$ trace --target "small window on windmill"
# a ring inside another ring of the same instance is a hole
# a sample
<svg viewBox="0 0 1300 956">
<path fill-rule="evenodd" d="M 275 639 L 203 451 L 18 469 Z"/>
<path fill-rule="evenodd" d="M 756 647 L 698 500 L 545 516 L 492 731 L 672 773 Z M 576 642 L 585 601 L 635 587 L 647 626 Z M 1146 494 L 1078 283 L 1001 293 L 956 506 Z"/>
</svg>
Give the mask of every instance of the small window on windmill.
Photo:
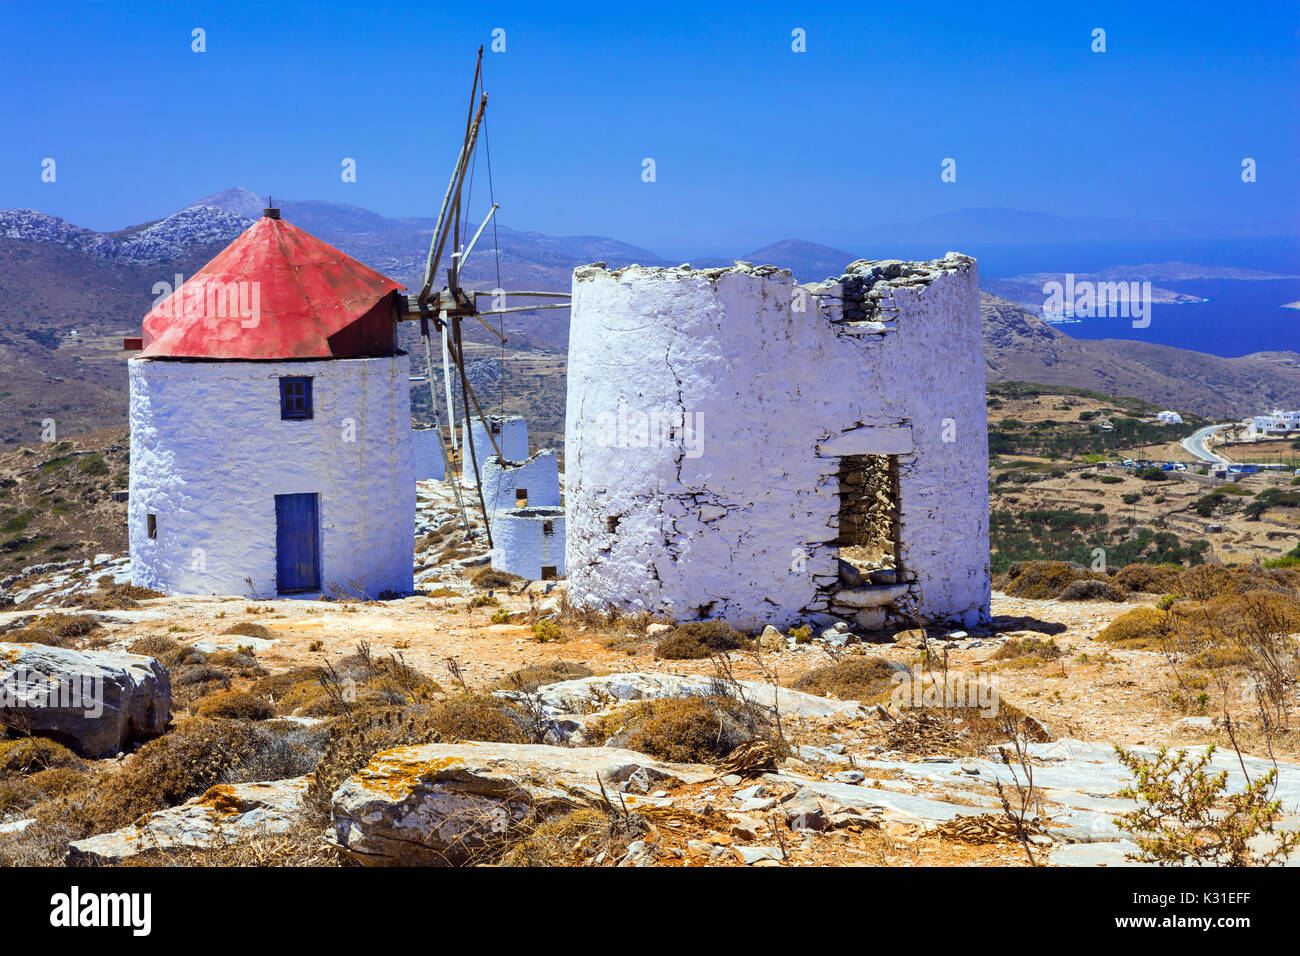
<svg viewBox="0 0 1300 956">
<path fill-rule="evenodd" d="M 528 492 L 526 488 L 517 488 L 515 491 L 515 506 L 518 508 L 527 507 L 528 501 Z"/>
<path fill-rule="evenodd" d="M 546 581 L 557 580 L 557 566 L 541 566 L 541 580 Z"/>
<path fill-rule="evenodd" d="M 281 419 L 286 420 L 305 420 L 313 418 L 311 377 L 302 376 L 280 377 L 281 409 Z"/>
<path fill-rule="evenodd" d="M 501 433 L 501 424 L 495 421 L 490 423 L 489 427 L 491 433 L 495 435 Z"/>
<path fill-rule="evenodd" d="M 157 535 L 157 522 L 155 514 L 149 513 L 147 516 L 147 537 L 150 539 L 156 539 Z"/>
<path fill-rule="evenodd" d="M 611 516 L 606 518 L 606 527 L 608 533 L 616 533 L 619 525 L 620 520 L 620 516 Z"/>
<path fill-rule="evenodd" d="M 545 520 L 543 523 L 543 535 L 550 535 L 554 533 L 554 522 L 550 520 Z"/>
</svg>

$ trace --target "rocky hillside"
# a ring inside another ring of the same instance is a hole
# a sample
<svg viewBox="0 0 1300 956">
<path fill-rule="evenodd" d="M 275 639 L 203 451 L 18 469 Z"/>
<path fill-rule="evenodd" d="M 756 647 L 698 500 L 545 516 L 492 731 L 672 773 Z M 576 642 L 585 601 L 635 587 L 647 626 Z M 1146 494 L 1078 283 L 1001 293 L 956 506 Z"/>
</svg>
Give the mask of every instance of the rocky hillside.
<svg viewBox="0 0 1300 956">
<path fill-rule="evenodd" d="M 161 221 L 100 234 L 33 210 L 0 211 L 0 367 L 6 372 L 0 391 L 0 443 L 35 442 L 52 419 L 61 437 L 123 422 L 126 409 L 126 379 L 121 337 L 138 333 L 140 320 L 156 298 L 155 285 L 192 275 L 261 212 L 265 199 L 239 188 L 211 195 Z M 1074 386 L 1137 397 L 1209 416 L 1243 415 L 1265 405 L 1300 406 L 1300 354 L 1264 353 L 1230 359 L 1137 342 L 1075 340 L 1046 324 L 1020 304 L 986 295 L 983 300 L 987 368 L 990 381 L 1020 380 Z M 434 220 L 426 218 L 387 218 L 363 209 L 338 203 L 275 200 L 287 219 L 412 287 L 421 273 Z M 604 237 L 554 237 L 498 227 L 502 286 L 513 289 L 565 289 L 574 266 L 590 262 L 665 264 L 651 251 Z M 549 369 L 560 372 L 568 344 L 568 314 L 563 309 L 507 316 L 502 324 L 513 356 L 529 356 L 519 368 L 550 355 Z M 788 267 L 804 282 L 838 273 L 855 255 L 827 246 L 790 238 L 742 256 Z M 563 418 L 563 386 L 534 376 L 528 380 L 534 412 L 557 422 Z M 474 287 L 496 286 L 496 257 L 486 245 L 467 265 L 467 282 Z M 499 344 L 473 322 L 465 331 L 476 360 L 499 356 Z M 414 323 L 401 329 L 402 346 L 419 354 Z M 1183 273 L 1172 265 L 1140 267 L 1153 277 Z M 731 260 L 698 259 L 695 265 L 725 264 Z M 511 374 L 509 353 L 506 382 L 519 384 Z"/>
<path fill-rule="evenodd" d="M 1134 396 L 1158 404 L 1216 418 L 1226 413 L 1241 417 L 1264 406 L 1297 407 L 1300 403 L 1300 354 L 1292 352 L 1257 353 L 1236 358 L 1226 358 L 1165 346 L 1128 340 L 1076 340 L 1064 334 L 1021 305 L 983 293 L 980 300 L 984 319 L 986 371 L 990 382 L 1021 381 L 1073 386 L 1116 395 Z"/>
<path fill-rule="evenodd" d="M 128 487 L 129 439 L 124 425 L 95 431 L 55 442 L 37 443 L 0 452 L 0 581 L 23 568 L 46 563 L 83 560 L 105 552 L 126 553 L 126 502 L 114 500 L 113 491 Z"/>
</svg>

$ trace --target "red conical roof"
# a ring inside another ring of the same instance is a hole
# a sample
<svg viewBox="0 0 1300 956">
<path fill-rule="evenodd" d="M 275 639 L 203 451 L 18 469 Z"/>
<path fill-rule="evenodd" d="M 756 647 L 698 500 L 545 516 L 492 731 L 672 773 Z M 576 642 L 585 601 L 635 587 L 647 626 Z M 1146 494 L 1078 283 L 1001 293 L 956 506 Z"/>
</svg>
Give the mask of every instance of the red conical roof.
<svg viewBox="0 0 1300 956">
<path fill-rule="evenodd" d="M 265 215 L 143 318 L 143 352 L 144 357 L 178 357 L 224 359 L 277 359 L 342 357 L 393 353 L 395 341 L 389 294 L 405 287 L 283 220 Z"/>
</svg>

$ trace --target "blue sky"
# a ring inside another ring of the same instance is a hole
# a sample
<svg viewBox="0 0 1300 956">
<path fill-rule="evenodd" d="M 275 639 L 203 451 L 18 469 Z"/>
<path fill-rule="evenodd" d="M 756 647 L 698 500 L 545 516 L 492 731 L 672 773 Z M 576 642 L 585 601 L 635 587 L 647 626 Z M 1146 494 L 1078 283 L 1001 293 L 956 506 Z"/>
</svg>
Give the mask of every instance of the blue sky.
<svg viewBox="0 0 1300 956">
<path fill-rule="evenodd" d="M 1070 216 L 1233 223 L 1295 218 L 1300 205 L 1298 3 L 1126 3 L 830 4 L 790 3 L 597 5 L 457 3 L 18 3 L 0 0 L 0 66 L 7 92 L 0 106 L 0 208 L 35 207 L 94 229 L 112 229 L 160 217 L 206 194 L 238 185 L 291 198 L 345 201 L 389 215 L 435 215 L 463 128 L 474 49 L 504 28 L 506 52 L 485 54 L 493 169 L 503 224 L 550 233 L 610 235 L 665 252 L 748 247 L 786 237 L 847 242 L 858 225 L 910 220 L 973 206 L 1002 206 Z M 1258 182 L 1241 182 L 1242 158 L 1257 160 Z M 207 53 L 191 52 L 191 29 L 206 30 Z M 40 182 L 44 157 L 57 160 L 57 182 Z M 340 181 L 344 157 L 357 160 L 357 182 Z M 940 163 L 957 160 L 957 182 L 941 183 Z M 807 53 L 791 51 L 793 29 L 806 30 Z M 1090 51 L 1096 27 L 1106 29 L 1106 53 Z M 657 181 L 641 181 L 645 157 L 655 159 Z M 486 200 L 485 168 L 475 193 Z"/>
</svg>

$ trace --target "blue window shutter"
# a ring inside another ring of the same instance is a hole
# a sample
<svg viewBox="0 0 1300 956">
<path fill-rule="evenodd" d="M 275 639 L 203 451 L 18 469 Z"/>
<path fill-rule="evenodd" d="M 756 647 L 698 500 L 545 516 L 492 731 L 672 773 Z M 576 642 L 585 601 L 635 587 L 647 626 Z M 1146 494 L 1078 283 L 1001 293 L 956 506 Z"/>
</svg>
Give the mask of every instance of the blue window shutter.
<svg viewBox="0 0 1300 956">
<path fill-rule="evenodd" d="M 280 378 L 281 418 L 291 420 L 311 419 L 313 415 L 312 398 L 312 378 L 307 376 L 288 376 Z"/>
</svg>

